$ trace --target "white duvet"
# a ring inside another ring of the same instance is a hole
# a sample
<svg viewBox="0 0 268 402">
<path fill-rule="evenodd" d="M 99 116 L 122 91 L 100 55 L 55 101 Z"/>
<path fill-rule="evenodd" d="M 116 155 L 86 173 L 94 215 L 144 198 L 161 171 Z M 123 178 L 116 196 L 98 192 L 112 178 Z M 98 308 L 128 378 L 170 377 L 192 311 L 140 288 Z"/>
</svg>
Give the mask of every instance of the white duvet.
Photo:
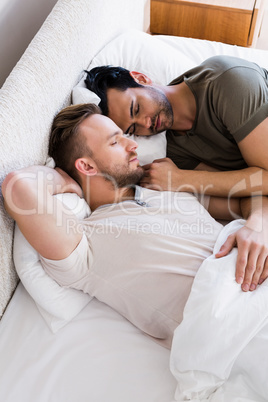
<svg viewBox="0 0 268 402">
<path fill-rule="evenodd" d="M 267 280 L 253 292 L 243 292 L 240 285 L 235 282 L 235 267 L 237 251 L 235 248 L 229 255 L 218 260 L 213 255 L 204 261 L 194 281 L 190 296 L 185 308 L 183 321 L 175 331 L 170 360 L 171 370 L 178 382 L 175 397 L 176 401 L 251 402 L 259 402 L 268 401 L 268 284 Z M 229 223 L 222 231 L 215 245 L 215 254 L 228 235 L 238 229 L 244 222 L 240 220 Z"/>
</svg>

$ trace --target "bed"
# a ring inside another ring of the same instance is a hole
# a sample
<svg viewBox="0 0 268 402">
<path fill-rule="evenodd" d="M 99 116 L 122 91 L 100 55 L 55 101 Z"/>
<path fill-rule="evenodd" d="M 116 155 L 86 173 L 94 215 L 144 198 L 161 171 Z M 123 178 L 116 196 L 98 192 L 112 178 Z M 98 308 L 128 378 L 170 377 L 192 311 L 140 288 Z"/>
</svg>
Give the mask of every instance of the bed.
<svg viewBox="0 0 268 402">
<path fill-rule="evenodd" d="M 268 400 L 267 377 L 268 368 L 263 353 L 267 348 L 268 336 L 267 317 L 259 315 L 252 332 L 248 330 L 252 323 L 248 320 L 245 325 L 238 326 L 235 337 L 230 329 L 239 313 L 235 309 L 231 314 L 224 303 L 229 287 L 233 290 L 232 271 L 227 269 L 225 293 L 215 292 L 210 297 L 217 297 L 218 308 L 212 318 L 208 313 L 210 308 L 205 301 L 191 294 L 183 323 L 175 332 L 176 342 L 171 352 L 149 338 L 108 306 L 78 291 L 62 289 L 43 272 L 37 255 L 5 212 L 1 198 L 0 262 L 1 266 L 1 311 L 3 316 L 0 323 L 0 400 L 7 402 L 74 402 L 105 402 L 171 402 L 177 400 L 225 402 L 262 402 Z M 268 68 L 268 52 L 195 39 L 166 36 L 152 36 L 144 32 L 144 11 L 147 1 L 105 0 L 59 0 L 53 10 L 0 91 L 0 147 L 1 181 L 12 170 L 29 165 L 51 163 L 47 158 L 47 145 L 50 125 L 55 114 L 67 104 L 86 102 L 91 100 L 83 82 L 83 70 L 105 64 L 118 65 L 145 73 L 156 82 L 166 84 L 181 73 L 213 55 L 226 54 L 246 58 Z M 153 138 L 137 138 L 142 164 L 165 155 L 165 132 Z M 91 214 L 86 204 L 72 195 L 64 195 L 62 201 L 74 209 L 77 215 L 86 216 Z M 202 275 L 210 281 L 212 277 L 211 263 L 201 271 L 194 283 L 197 290 L 202 284 Z M 266 283 L 254 301 L 267 311 Z M 196 325 L 203 342 L 197 342 L 191 329 Z M 222 346 L 222 336 L 226 336 L 224 346 L 233 345 L 232 356 Z M 200 320 L 195 322 L 193 312 L 197 307 Z M 238 298 L 241 304 L 241 294 L 235 290 L 233 301 Z M 236 226 L 227 226 L 225 235 Z M 214 367 L 208 364 L 209 353 Z M 222 266 L 228 266 L 229 262 L 225 260 Z M 210 289 L 205 290 L 208 299 Z M 197 361 L 198 371 L 193 368 Z M 226 332 L 218 332 L 221 327 Z"/>
</svg>

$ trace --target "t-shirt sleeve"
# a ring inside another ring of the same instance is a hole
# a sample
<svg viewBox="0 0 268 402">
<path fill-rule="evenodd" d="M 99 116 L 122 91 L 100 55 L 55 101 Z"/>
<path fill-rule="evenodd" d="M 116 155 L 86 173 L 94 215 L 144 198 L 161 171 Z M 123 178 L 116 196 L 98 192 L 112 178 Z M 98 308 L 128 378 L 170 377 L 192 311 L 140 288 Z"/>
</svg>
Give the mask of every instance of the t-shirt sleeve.
<svg viewBox="0 0 268 402">
<path fill-rule="evenodd" d="M 246 63 L 244 65 L 234 66 L 228 69 L 217 79 L 212 87 L 212 91 L 211 95 L 213 100 L 214 109 L 216 114 L 226 128 L 234 138 L 237 143 L 244 138 L 268 116 L 268 86 L 267 82 L 268 78 L 266 72 L 258 66 L 253 63 Z"/>
<path fill-rule="evenodd" d="M 48 259 L 40 255 L 40 259 L 42 266 L 46 273 L 60 285 L 64 287 L 77 287 L 77 284 L 87 275 L 93 260 L 92 254 L 85 234 L 84 233 L 80 242 L 73 252 L 66 258 L 61 260 L 54 260 Z"/>
</svg>

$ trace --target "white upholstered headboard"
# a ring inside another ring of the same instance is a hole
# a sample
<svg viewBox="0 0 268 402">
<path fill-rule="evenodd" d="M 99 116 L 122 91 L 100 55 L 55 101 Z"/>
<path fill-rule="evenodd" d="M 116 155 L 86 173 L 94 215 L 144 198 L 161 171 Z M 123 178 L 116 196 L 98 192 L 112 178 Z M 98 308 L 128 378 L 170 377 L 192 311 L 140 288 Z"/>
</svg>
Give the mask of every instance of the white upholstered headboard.
<svg viewBox="0 0 268 402">
<path fill-rule="evenodd" d="M 70 102 L 71 90 L 79 80 L 81 72 L 88 66 L 90 61 L 103 46 L 121 32 L 131 27 L 142 31 L 147 29 L 143 11 L 148 7 L 148 0 L 59 0 L 41 28 L 34 38 L 0 90 L 0 186 L 6 174 L 15 169 L 35 164 L 43 164 L 46 159 L 49 130 L 53 118 L 56 113 Z M 7 215 L 3 206 L 3 199 L 1 194 L 0 207 L 0 315 L 1 317 L 18 281 L 12 260 L 13 222 Z"/>
</svg>

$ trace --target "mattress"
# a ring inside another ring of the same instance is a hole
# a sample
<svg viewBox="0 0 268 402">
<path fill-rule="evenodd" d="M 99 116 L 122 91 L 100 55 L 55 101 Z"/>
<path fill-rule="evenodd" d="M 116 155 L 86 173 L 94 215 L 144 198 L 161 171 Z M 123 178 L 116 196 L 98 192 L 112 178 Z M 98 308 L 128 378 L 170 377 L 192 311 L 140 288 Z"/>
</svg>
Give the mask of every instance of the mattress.
<svg viewBox="0 0 268 402">
<path fill-rule="evenodd" d="M 173 400 L 176 382 L 169 369 L 169 351 L 156 343 L 142 333 L 130 323 L 106 305 L 94 299 L 67 325 L 55 334 L 50 331 L 33 301 L 20 282 L 0 324 L 0 401 L 7 402 L 126 402 L 164 402 Z"/>
</svg>

